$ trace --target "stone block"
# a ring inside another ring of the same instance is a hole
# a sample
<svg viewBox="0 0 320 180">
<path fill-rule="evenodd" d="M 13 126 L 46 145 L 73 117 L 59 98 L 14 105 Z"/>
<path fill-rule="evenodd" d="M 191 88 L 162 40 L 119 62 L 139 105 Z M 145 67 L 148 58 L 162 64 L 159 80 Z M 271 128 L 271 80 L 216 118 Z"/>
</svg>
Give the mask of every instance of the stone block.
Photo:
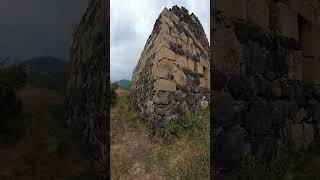
<svg viewBox="0 0 320 180">
<path fill-rule="evenodd" d="M 171 26 L 169 27 L 174 27 L 173 21 L 169 18 L 165 16 L 163 16 L 162 15 L 161 20 L 165 25 Z"/>
<path fill-rule="evenodd" d="M 175 92 L 176 90 L 176 84 L 173 82 L 168 80 L 162 79 L 158 79 L 154 84 L 154 89 L 157 91 L 162 91 Z"/>
<path fill-rule="evenodd" d="M 234 102 L 234 100 L 232 96 L 228 93 L 222 91 L 214 94 L 213 93 L 212 104 L 211 102 L 214 112 L 212 115 L 213 118 L 215 122 L 215 126 L 223 125 L 225 124 L 229 124 L 233 119 L 235 114 L 233 106 Z"/>
<path fill-rule="evenodd" d="M 320 53 L 319 49 L 320 43 L 319 39 L 320 37 L 320 29 L 319 29 L 312 24 L 311 22 L 308 22 L 302 27 L 301 32 L 301 39 L 303 51 L 303 55 L 305 56 L 309 56 L 316 57 L 316 58 L 320 57 Z"/>
<path fill-rule="evenodd" d="M 320 49 L 319 51 L 320 47 L 319 49 L 320 45 L 320 28 L 315 27 L 317 26 L 312 26 L 312 44 L 311 46 L 312 50 L 312 54 L 314 57 L 318 59 L 319 57 L 320 59 Z"/>
<path fill-rule="evenodd" d="M 201 63 L 197 62 L 195 63 L 196 71 L 197 73 L 202 74 L 203 74 L 203 65 L 202 67 Z"/>
<path fill-rule="evenodd" d="M 320 83 L 320 70 L 319 72 L 320 66 L 320 61 L 319 59 L 304 57 L 303 60 L 303 81 L 307 82 L 308 83 Z"/>
<path fill-rule="evenodd" d="M 187 58 L 185 56 L 177 55 L 176 58 L 176 65 L 177 65 L 183 68 L 187 69 L 188 68 L 187 63 Z"/>
<path fill-rule="evenodd" d="M 153 45 L 154 45 L 153 51 L 157 52 L 163 47 L 165 47 L 169 49 L 170 47 L 169 42 L 170 42 L 169 40 L 162 37 L 163 36 L 158 36 L 155 40 Z"/>
<path fill-rule="evenodd" d="M 160 31 L 161 32 L 165 33 L 170 34 L 170 29 L 168 24 L 166 23 L 165 23 L 161 26 Z"/>
<path fill-rule="evenodd" d="M 290 129 L 291 131 L 290 130 L 291 134 L 290 132 L 291 141 L 295 148 L 298 150 L 302 148 L 304 144 L 304 138 L 303 129 L 303 125 L 301 124 L 292 124 Z"/>
<path fill-rule="evenodd" d="M 217 1 L 213 1 L 213 8 L 217 10 L 221 11 L 228 17 L 238 18 L 241 19 L 246 19 L 247 15 L 247 6 L 248 0 L 215 0 Z"/>
<path fill-rule="evenodd" d="M 160 32 L 159 35 L 163 38 L 174 44 L 178 43 L 177 42 L 177 37 L 172 34 L 167 33 L 163 32 Z"/>
<path fill-rule="evenodd" d="M 308 149 L 309 145 L 313 142 L 314 138 L 314 129 L 312 124 L 304 123 L 303 123 L 304 139 L 304 149 Z"/>
<path fill-rule="evenodd" d="M 215 33 L 215 37 L 214 42 L 215 46 L 213 49 L 214 59 L 212 63 L 213 63 L 214 68 L 225 73 L 240 73 L 240 66 L 242 55 L 242 50 L 241 52 L 242 47 L 241 45 L 237 39 L 235 34 L 232 30 L 224 29 L 218 29 Z"/>
<path fill-rule="evenodd" d="M 183 31 L 180 35 L 182 40 L 183 41 L 185 42 L 182 42 L 187 44 L 188 38 L 184 32 Z"/>
<path fill-rule="evenodd" d="M 153 68 L 154 79 L 164 78 L 167 79 L 170 77 L 170 73 L 174 70 L 176 70 L 176 69 L 175 65 L 174 65 L 172 60 L 166 59 L 162 59 L 161 61 L 157 62 L 157 63 Z"/>
<path fill-rule="evenodd" d="M 201 56 L 200 57 L 200 62 L 202 66 L 203 64 L 203 66 L 208 68 L 210 65 L 208 60 Z"/>
<path fill-rule="evenodd" d="M 200 87 L 208 88 L 209 90 L 210 86 L 210 82 L 207 78 L 204 77 L 200 78 L 199 82 L 200 80 Z"/>
<path fill-rule="evenodd" d="M 290 52 L 290 53 L 287 58 L 288 62 L 287 62 L 289 67 L 288 76 L 289 79 L 292 80 L 297 80 L 301 81 L 302 79 L 303 67 L 302 60 L 303 60 L 302 56 L 302 52 L 300 51 L 293 51 L 295 52 Z"/>
<path fill-rule="evenodd" d="M 175 70 L 177 71 L 173 72 L 173 78 L 177 84 L 182 85 L 186 85 L 187 81 L 187 77 L 186 76 L 182 70 Z"/>
<path fill-rule="evenodd" d="M 182 40 L 179 38 L 177 38 L 177 45 L 182 45 Z"/>
<path fill-rule="evenodd" d="M 161 47 L 158 52 L 157 52 L 155 57 L 155 61 L 158 61 L 164 58 L 172 60 L 175 60 L 176 56 L 176 55 L 173 51 L 166 47 Z"/>
<path fill-rule="evenodd" d="M 278 27 L 280 31 L 283 35 L 288 37 L 293 38 L 296 40 L 299 40 L 298 23 L 298 14 L 294 11 L 290 9 L 289 8 L 286 4 L 279 2 L 276 5 L 277 13 L 279 18 L 278 21 Z"/>
<path fill-rule="evenodd" d="M 196 46 L 195 48 L 193 45 L 192 50 L 192 55 L 197 56 Z"/>
<path fill-rule="evenodd" d="M 195 71 L 194 68 L 194 62 L 191 60 L 187 60 L 187 64 L 188 70 L 189 70 L 193 72 Z"/>
<path fill-rule="evenodd" d="M 271 84 L 271 92 L 273 97 L 277 98 L 281 96 L 281 85 L 279 81 L 280 80 L 274 80 Z"/>
<path fill-rule="evenodd" d="M 266 0 L 252 0 L 248 2 L 248 13 L 247 15 L 248 21 L 265 28 L 267 28 L 269 24 L 269 9 L 268 4 Z"/>
</svg>

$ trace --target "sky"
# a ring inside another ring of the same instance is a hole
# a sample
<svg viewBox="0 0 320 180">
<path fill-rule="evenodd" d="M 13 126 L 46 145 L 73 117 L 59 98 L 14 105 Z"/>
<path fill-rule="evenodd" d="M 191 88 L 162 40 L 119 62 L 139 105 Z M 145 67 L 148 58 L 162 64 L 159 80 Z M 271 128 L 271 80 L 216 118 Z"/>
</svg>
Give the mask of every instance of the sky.
<svg viewBox="0 0 320 180">
<path fill-rule="evenodd" d="M 69 56 L 69 48 L 71 44 L 73 27 L 71 26 L 78 24 L 87 7 L 88 0 L 10 0 L 0 0 L 0 59 L 8 56 L 14 59 L 25 59 L 40 56 L 51 56 L 67 60 Z"/>
<path fill-rule="evenodd" d="M 111 0 L 110 3 L 110 34 L 110 71 L 111 81 L 115 81 L 123 79 L 131 80 L 133 70 L 137 63 L 147 39 L 151 33 L 155 22 L 159 15 L 165 7 L 170 8 L 175 5 L 182 6 L 188 9 L 189 13 L 193 12 L 199 19 L 204 29 L 209 41 L 210 38 L 210 0 L 120 0 Z"/>
</svg>

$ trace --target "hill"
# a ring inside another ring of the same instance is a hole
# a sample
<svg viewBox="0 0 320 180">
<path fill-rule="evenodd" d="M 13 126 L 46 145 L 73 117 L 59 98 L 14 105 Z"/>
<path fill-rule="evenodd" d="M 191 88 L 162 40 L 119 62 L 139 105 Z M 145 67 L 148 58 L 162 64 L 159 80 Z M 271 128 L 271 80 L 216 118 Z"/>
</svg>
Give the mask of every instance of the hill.
<svg viewBox="0 0 320 180">
<path fill-rule="evenodd" d="M 37 57 L 24 61 L 22 64 L 24 65 L 27 75 L 27 83 L 31 84 L 37 87 L 62 90 L 60 89 L 64 89 L 66 85 L 67 79 L 67 72 L 68 62 L 67 62 L 63 60 L 51 57 Z"/>
<path fill-rule="evenodd" d="M 130 90 L 131 85 L 131 81 L 124 79 L 120 80 L 115 82 L 119 85 L 117 86 L 124 89 Z"/>
</svg>

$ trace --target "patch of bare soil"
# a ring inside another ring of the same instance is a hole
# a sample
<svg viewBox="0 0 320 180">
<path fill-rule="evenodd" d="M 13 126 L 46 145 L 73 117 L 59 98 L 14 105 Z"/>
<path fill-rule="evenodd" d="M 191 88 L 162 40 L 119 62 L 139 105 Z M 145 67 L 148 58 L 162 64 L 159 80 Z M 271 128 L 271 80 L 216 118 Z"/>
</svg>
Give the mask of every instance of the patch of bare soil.
<svg viewBox="0 0 320 180">
<path fill-rule="evenodd" d="M 136 114 L 129 111 L 129 106 L 127 97 L 129 92 L 125 90 L 118 89 L 116 92 L 119 98 L 117 103 L 111 110 L 111 163 L 112 169 L 111 173 L 112 179 L 133 179 L 140 180 L 163 179 L 160 175 L 155 172 L 150 172 L 150 167 L 152 156 L 152 143 L 145 128 L 140 124 L 133 129 L 129 127 L 128 119 L 135 118 Z"/>
</svg>

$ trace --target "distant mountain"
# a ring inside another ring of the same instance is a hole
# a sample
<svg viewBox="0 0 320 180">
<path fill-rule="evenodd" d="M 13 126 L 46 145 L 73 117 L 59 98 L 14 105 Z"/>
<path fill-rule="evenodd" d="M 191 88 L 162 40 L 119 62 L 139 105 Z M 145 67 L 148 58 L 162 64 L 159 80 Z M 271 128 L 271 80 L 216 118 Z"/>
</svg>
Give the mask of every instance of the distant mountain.
<svg viewBox="0 0 320 180">
<path fill-rule="evenodd" d="M 124 79 L 117 81 L 116 82 L 120 88 L 127 89 L 129 90 L 131 86 L 131 81 Z"/>
<path fill-rule="evenodd" d="M 65 88 L 67 81 L 67 74 L 68 62 L 67 62 L 63 60 L 52 57 L 35 57 L 37 58 L 33 58 L 26 60 L 22 63 L 25 67 L 27 75 L 27 82 L 38 87 L 53 89 L 58 89 L 60 90 Z"/>
</svg>

